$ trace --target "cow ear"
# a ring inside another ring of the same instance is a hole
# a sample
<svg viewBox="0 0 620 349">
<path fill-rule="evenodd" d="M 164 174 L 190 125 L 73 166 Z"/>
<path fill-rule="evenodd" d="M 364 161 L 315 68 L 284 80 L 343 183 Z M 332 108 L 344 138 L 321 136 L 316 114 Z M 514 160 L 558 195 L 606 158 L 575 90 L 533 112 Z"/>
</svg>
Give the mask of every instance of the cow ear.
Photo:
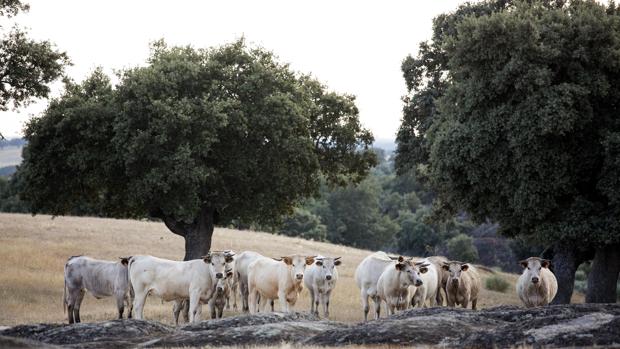
<svg viewBox="0 0 620 349">
<path fill-rule="evenodd" d="M 286 257 L 281 257 L 283 262 L 288 265 L 291 265 L 292 263 L 292 258 L 290 257 L 284 256 Z"/>
<path fill-rule="evenodd" d="M 526 268 L 528 265 L 528 261 L 526 260 L 522 260 L 518 263 L 524 268 Z"/>
<path fill-rule="evenodd" d="M 396 269 L 400 271 L 404 270 L 406 268 L 406 264 L 402 263 L 397 263 L 395 266 Z"/>
<path fill-rule="evenodd" d="M 126 266 L 127 264 L 128 266 L 129 261 L 131 257 L 131 256 L 127 257 L 119 257 L 120 261 L 121 259 L 121 264 Z"/>
<path fill-rule="evenodd" d="M 317 260 L 315 264 L 318 266 L 322 266 L 323 264 L 323 262 L 319 260 Z"/>
<path fill-rule="evenodd" d="M 419 272 L 423 274 L 427 272 L 428 270 L 428 268 L 426 267 L 420 267 L 419 270 Z"/>
<path fill-rule="evenodd" d="M 226 263 L 230 263 L 234 261 L 234 257 L 233 256 L 235 255 L 226 255 L 225 257 L 225 261 Z"/>
<path fill-rule="evenodd" d="M 545 268 L 549 268 L 550 264 L 550 261 L 546 259 L 542 259 L 544 260 L 541 260 L 541 266 Z"/>
<path fill-rule="evenodd" d="M 468 264 L 465 264 L 461 265 L 461 270 L 463 271 L 467 271 L 469 269 L 469 265 Z"/>
<path fill-rule="evenodd" d="M 229 271 L 226 273 L 226 277 L 230 277 L 233 276 L 233 271 Z"/>
<path fill-rule="evenodd" d="M 309 256 L 311 257 L 306 257 L 306 265 L 312 265 L 314 262 L 315 261 L 314 256 Z"/>
<path fill-rule="evenodd" d="M 399 256 L 398 259 L 398 261 L 399 263 L 404 261 L 404 257 L 403 256 Z"/>
<path fill-rule="evenodd" d="M 210 263 L 211 261 L 211 255 L 209 254 L 202 257 L 202 258 L 205 263 Z"/>
<path fill-rule="evenodd" d="M 443 269 L 447 271 L 451 270 L 450 269 L 450 266 L 446 264 L 443 264 L 442 266 L 442 270 Z"/>
<path fill-rule="evenodd" d="M 342 263 L 342 261 L 337 259 L 334 261 L 334 265 L 337 266 L 341 265 Z M 340 258 L 339 256 L 338 258 Z"/>
</svg>

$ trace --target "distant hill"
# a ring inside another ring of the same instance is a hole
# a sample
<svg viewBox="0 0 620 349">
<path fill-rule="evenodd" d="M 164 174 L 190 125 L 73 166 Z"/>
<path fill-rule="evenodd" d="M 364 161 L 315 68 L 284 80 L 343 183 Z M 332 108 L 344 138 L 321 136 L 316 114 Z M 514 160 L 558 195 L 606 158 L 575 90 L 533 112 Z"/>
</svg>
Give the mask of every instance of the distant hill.
<svg viewBox="0 0 620 349">
<path fill-rule="evenodd" d="M 384 150 L 388 153 L 395 152 L 396 148 L 395 140 L 391 139 L 376 139 L 374 143 L 373 142 L 373 147 L 378 148 L 380 148 Z"/>
<path fill-rule="evenodd" d="M 24 147 L 22 146 L 26 144 L 26 142 L 24 139 L 20 138 L 11 138 L 13 139 L 8 139 L 0 140 L 0 149 L 7 147 Z"/>
</svg>

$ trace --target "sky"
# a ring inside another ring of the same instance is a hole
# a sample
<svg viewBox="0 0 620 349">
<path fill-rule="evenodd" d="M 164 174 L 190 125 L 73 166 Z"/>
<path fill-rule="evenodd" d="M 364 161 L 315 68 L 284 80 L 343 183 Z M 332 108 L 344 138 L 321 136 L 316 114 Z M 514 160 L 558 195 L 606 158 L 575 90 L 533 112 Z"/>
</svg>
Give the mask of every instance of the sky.
<svg viewBox="0 0 620 349">
<path fill-rule="evenodd" d="M 260 46 L 273 52 L 296 71 L 312 74 L 334 91 L 356 95 L 362 124 L 372 131 L 376 139 L 386 141 L 394 139 L 401 119 L 402 102 L 401 97 L 407 93 L 400 66 L 406 55 L 416 55 L 418 44 L 430 38 L 432 31 L 432 19 L 439 14 L 454 11 L 463 0 L 395 0 L 383 1 L 323 0 L 302 1 L 290 0 L 177 1 L 117 0 L 95 1 L 73 0 L 26 0 L 31 6 L 31 10 L 16 17 L 15 21 L 22 27 L 28 28 L 32 38 L 52 41 L 59 49 L 67 52 L 73 64 L 66 72 L 74 80 L 81 81 L 99 65 L 112 76 L 114 70 L 144 65 L 149 53 L 149 43 L 162 38 L 170 45 L 191 45 L 197 48 L 213 47 L 229 43 L 243 36 L 250 45 Z M 0 133 L 9 138 L 21 136 L 25 121 L 44 110 L 48 102 L 43 100 L 16 111 L 0 112 Z M 53 96 L 59 95 L 61 86 L 59 82 L 52 87 Z"/>
</svg>

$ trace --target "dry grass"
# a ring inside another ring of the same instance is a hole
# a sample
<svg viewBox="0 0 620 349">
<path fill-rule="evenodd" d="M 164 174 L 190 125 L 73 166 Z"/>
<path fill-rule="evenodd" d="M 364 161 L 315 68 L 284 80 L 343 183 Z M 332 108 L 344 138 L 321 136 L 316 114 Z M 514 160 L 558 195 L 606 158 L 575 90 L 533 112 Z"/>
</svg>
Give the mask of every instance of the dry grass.
<svg viewBox="0 0 620 349">
<path fill-rule="evenodd" d="M 63 283 L 63 266 L 69 256 L 83 254 L 102 259 L 115 259 L 120 256 L 146 254 L 177 260 L 182 259 L 184 242 L 182 238 L 171 233 L 160 223 L 127 220 L 69 217 L 32 216 L 20 214 L 0 214 L 0 325 L 47 322 L 62 322 L 66 319 L 62 306 Z M 331 302 L 333 320 L 351 322 L 363 320 L 358 290 L 353 279 L 355 267 L 371 252 L 343 246 L 263 233 L 217 228 L 213 240 L 214 249 L 231 249 L 236 251 L 253 250 L 268 256 L 278 256 L 294 253 L 317 254 L 343 257 L 343 264 L 339 269 L 340 278 Z M 86 322 L 113 319 L 117 313 L 112 298 L 98 300 L 86 295 L 81 312 L 82 321 Z M 482 289 L 478 305 L 483 308 L 503 304 L 521 304 L 513 290 L 517 275 L 498 273 L 512 285 L 507 294 Z M 149 297 L 145 310 L 145 317 L 167 323 L 172 323 L 171 304 L 163 303 L 156 298 Z M 305 289 L 295 309 L 306 312 L 309 308 L 309 297 Z M 583 302 L 583 296 L 576 296 L 574 302 Z M 481 272 L 484 282 L 489 273 Z M 225 316 L 231 315 L 232 311 L 226 311 Z"/>
</svg>

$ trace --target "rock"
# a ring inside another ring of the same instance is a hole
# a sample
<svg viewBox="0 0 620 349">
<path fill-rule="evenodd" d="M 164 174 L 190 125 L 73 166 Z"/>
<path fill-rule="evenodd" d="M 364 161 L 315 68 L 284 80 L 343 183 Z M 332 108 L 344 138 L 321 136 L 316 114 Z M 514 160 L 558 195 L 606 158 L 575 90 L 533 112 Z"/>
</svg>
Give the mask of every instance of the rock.
<svg viewBox="0 0 620 349">
<path fill-rule="evenodd" d="M 60 347 L 32 340 L 13 337 L 0 336 L 0 348 L 25 349 L 56 349 L 60 348 Z"/>
<path fill-rule="evenodd" d="M 620 346 L 620 304 L 578 304 L 526 309 L 513 306 L 504 306 L 477 311 L 447 308 L 412 309 L 384 319 L 362 323 L 350 324 L 321 320 L 307 313 L 263 313 L 251 316 L 246 315 L 207 321 L 175 328 L 150 321 L 128 320 L 118 320 L 96 323 L 67 325 L 55 324 L 21 325 L 0 331 L 0 340 L 15 340 L 16 346 L 26 340 L 23 349 L 47 344 L 81 348 L 177 347 L 184 346 L 277 345 L 283 342 L 301 345 L 341 346 L 350 344 L 433 345 L 457 348 L 499 348 L 519 346 L 546 347 L 603 346 Z"/>
</svg>

